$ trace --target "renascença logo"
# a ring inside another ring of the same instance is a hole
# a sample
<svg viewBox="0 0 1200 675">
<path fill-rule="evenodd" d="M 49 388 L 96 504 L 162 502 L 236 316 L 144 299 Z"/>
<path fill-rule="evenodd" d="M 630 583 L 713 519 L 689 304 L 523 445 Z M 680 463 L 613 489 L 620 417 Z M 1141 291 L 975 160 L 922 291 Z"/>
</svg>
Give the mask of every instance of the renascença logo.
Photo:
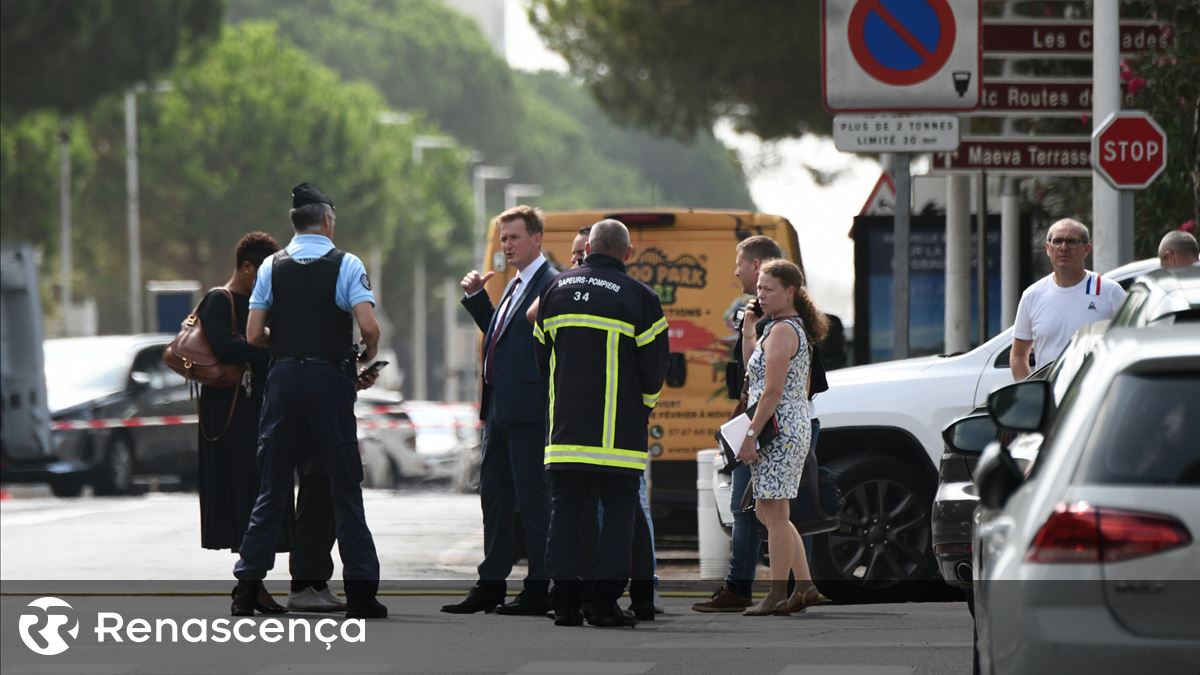
<svg viewBox="0 0 1200 675">
<path fill-rule="evenodd" d="M 65 652 L 70 646 L 64 638 L 61 631 L 73 617 L 62 613 L 49 613 L 51 608 L 63 608 L 73 610 L 70 604 L 58 598 L 52 597 L 41 597 L 29 603 L 28 607 L 35 608 L 41 611 L 34 614 L 22 614 L 19 618 L 19 630 L 21 639 L 30 650 L 40 655 L 51 656 Z M 74 640 L 79 636 L 79 620 L 75 620 L 65 632 Z M 46 626 L 34 629 L 44 621 Z M 35 639 L 35 635 L 42 639 Z"/>
</svg>

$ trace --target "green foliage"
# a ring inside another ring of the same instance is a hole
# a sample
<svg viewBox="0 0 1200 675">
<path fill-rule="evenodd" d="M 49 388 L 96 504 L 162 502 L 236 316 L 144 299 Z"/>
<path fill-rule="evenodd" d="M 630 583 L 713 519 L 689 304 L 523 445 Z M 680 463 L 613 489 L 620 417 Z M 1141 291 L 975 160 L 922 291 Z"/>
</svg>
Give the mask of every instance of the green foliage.
<svg viewBox="0 0 1200 675">
<path fill-rule="evenodd" d="M 521 172 L 538 177 L 547 185 L 546 208 L 583 208 L 644 205 L 728 208 L 754 208 L 743 173 L 733 154 L 707 131 L 698 134 L 690 141 L 659 137 L 646 131 L 619 127 L 608 119 L 582 88 L 570 78 L 549 72 L 519 75 L 528 110 L 521 138 L 528 160 Z M 634 175 L 621 167 L 636 167 Z"/>
<path fill-rule="evenodd" d="M 1131 77 L 1145 79 L 1145 87 L 1132 96 L 1134 106 L 1147 110 L 1163 128 L 1168 138 L 1167 167 L 1149 188 L 1137 194 L 1135 201 L 1135 247 L 1139 256 L 1155 256 L 1161 236 L 1188 220 L 1200 220 L 1200 0 L 1159 2 L 1155 8 L 1160 18 L 1171 25 L 1174 39 L 1171 48 L 1164 53 L 1145 55 L 1130 63 Z"/>
<path fill-rule="evenodd" d="M 5 0 L 0 9 L 0 76 L 4 82 L 0 105 L 6 113 L 50 109 L 68 112 L 84 110 L 106 94 L 118 91 L 140 81 L 150 81 L 172 67 L 180 50 L 209 43 L 220 30 L 224 0 L 125 1 L 121 0 Z"/>
<path fill-rule="evenodd" d="M 739 128 L 767 139 L 811 133 L 829 133 L 831 119 L 821 106 L 820 12 L 816 2 L 741 2 L 737 0 L 707 0 L 703 2 L 674 2 L 666 0 L 533 0 L 530 20 L 552 48 L 564 56 L 574 74 L 582 78 L 607 114 L 615 120 L 685 137 L 711 129 L 718 118 L 731 118 Z"/>
<path fill-rule="evenodd" d="M 500 162 L 514 150 L 515 129 L 521 106 L 513 87 L 512 71 L 494 52 L 470 19 L 433 0 L 368 0 L 331 2 L 327 0 L 230 0 L 230 18 L 235 21 L 250 18 L 270 19 L 279 25 L 281 33 L 349 80 L 362 79 L 376 86 L 395 109 L 423 109 L 446 130 L 486 154 L 490 163 Z"/>
</svg>

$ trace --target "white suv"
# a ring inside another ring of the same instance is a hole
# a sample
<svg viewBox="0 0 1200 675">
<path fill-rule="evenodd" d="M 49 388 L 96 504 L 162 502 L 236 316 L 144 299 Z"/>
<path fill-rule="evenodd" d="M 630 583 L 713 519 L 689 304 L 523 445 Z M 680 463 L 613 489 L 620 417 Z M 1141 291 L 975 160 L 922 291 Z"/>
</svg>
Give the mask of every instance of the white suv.
<svg viewBox="0 0 1200 675">
<path fill-rule="evenodd" d="M 955 419 L 984 403 L 990 391 L 1013 381 L 1008 360 L 1012 339 L 1011 326 L 974 350 L 955 356 L 929 356 L 842 369 L 828 373 L 830 389 L 816 398 L 816 411 L 821 423 L 817 454 L 821 465 L 832 469 L 845 498 L 840 530 L 814 537 L 810 554 L 813 575 L 828 596 L 842 602 L 876 602 L 908 598 L 913 582 L 932 581 L 941 586 L 932 550 L 931 507 L 938 482 L 937 463 L 943 452 L 942 430 Z M 1156 259 L 1144 259 L 1121 267 L 1104 276 L 1128 286 L 1137 276 L 1160 266 Z M 724 526 L 732 527 L 728 479 L 713 482 L 718 511 Z"/>
</svg>

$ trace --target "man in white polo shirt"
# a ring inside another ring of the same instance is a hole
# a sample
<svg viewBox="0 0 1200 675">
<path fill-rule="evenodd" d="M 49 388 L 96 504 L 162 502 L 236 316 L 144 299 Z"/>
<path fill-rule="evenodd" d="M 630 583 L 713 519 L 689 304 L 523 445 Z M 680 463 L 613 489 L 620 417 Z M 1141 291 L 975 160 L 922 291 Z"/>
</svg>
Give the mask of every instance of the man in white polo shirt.
<svg viewBox="0 0 1200 675">
<path fill-rule="evenodd" d="M 1023 293 L 1016 315 L 1010 365 L 1015 380 L 1022 380 L 1030 374 L 1029 355 L 1032 349 L 1036 365 L 1041 366 L 1056 359 L 1079 328 L 1090 323 L 1111 318 L 1126 296 L 1120 285 L 1086 269 L 1084 263 L 1091 249 L 1089 229 L 1075 219 L 1062 219 L 1053 224 L 1048 231 L 1045 248 L 1054 272 L 1029 286 Z"/>
</svg>

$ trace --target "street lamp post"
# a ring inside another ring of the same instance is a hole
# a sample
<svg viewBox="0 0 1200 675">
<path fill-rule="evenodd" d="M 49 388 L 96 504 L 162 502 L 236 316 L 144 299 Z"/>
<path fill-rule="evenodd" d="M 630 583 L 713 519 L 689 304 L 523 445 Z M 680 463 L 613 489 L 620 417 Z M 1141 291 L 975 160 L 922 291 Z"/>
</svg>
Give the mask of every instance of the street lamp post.
<svg viewBox="0 0 1200 675">
<path fill-rule="evenodd" d="M 159 93 L 173 90 L 173 82 L 165 81 L 155 84 L 152 89 L 147 87 L 145 83 L 140 83 L 126 91 L 124 101 L 125 109 L 126 162 L 127 212 L 129 297 L 131 333 L 141 333 L 144 329 L 142 306 L 140 244 L 140 214 L 137 115 L 137 94 L 151 91 Z"/>
<path fill-rule="evenodd" d="M 528 197 L 540 197 L 543 193 L 543 189 L 541 185 L 537 184 L 523 184 L 511 183 L 505 186 L 505 201 L 506 209 L 515 207 L 521 199 Z"/>
<path fill-rule="evenodd" d="M 481 262 L 485 246 L 485 240 L 487 233 L 486 208 L 486 180 L 509 180 L 512 176 L 512 169 L 506 166 L 484 165 L 477 165 L 473 171 L 474 203 L 476 224 L 479 229 L 474 244 L 474 258 L 475 262 Z"/>
<path fill-rule="evenodd" d="M 415 399 L 424 400 L 428 398 L 427 363 L 426 337 L 427 333 L 427 283 L 424 252 L 418 248 L 415 254 L 414 267 L 414 314 L 412 339 L 413 343 L 413 394 Z M 453 138 L 446 136 L 420 135 L 412 140 L 412 159 L 415 167 L 421 163 L 424 151 L 430 149 L 451 149 L 457 147 Z M 450 357 L 445 355 L 447 363 Z"/>
</svg>

